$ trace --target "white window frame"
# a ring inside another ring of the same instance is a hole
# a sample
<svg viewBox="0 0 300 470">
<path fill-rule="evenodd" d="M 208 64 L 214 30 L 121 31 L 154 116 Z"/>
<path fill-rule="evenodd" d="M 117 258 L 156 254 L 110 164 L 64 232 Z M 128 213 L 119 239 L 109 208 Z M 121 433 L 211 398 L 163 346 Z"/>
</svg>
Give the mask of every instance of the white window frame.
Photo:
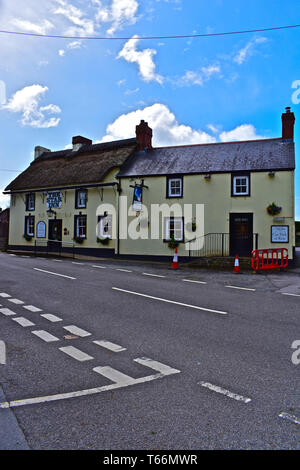
<svg viewBox="0 0 300 470">
<path fill-rule="evenodd" d="M 29 236 L 33 237 L 34 235 L 35 223 L 34 216 L 26 216 L 26 234 Z M 30 226 L 32 227 L 32 231 L 30 231 Z M 32 223 L 29 222 L 31 221 Z"/>
<path fill-rule="evenodd" d="M 112 214 L 108 214 L 104 216 L 100 216 L 100 237 L 103 238 L 107 238 L 111 239 L 112 237 Z M 105 226 L 108 226 L 109 231 L 105 231 Z"/>
<path fill-rule="evenodd" d="M 87 191 L 84 189 L 80 190 L 80 188 L 77 192 L 77 196 L 76 207 L 79 208 L 86 208 L 87 204 Z M 80 194 L 84 194 L 84 198 L 80 198 Z M 81 203 L 82 199 L 85 202 Z"/>
<path fill-rule="evenodd" d="M 26 210 L 29 211 L 34 211 L 35 209 L 35 195 L 34 193 L 30 193 L 26 195 L 27 200 L 26 201 L 26 206 L 27 204 Z"/>
<path fill-rule="evenodd" d="M 183 193 L 183 182 L 182 178 L 176 177 L 178 178 L 169 178 L 168 181 L 168 197 L 173 198 L 173 197 L 175 198 L 182 197 Z M 176 190 L 178 188 L 172 188 L 172 182 L 178 182 L 180 183 L 179 187 L 180 193 L 173 194 L 171 189 L 175 190 L 174 189 Z"/>
<path fill-rule="evenodd" d="M 170 233 L 171 229 L 170 225 L 172 221 L 174 225 L 173 231 L 174 235 L 174 240 L 179 242 L 183 242 L 184 240 L 184 221 L 182 217 L 172 217 L 170 218 L 165 218 L 165 237 L 164 237 L 166 241 L 171 241 L 172 237 Z M 175 224 L 178 223 L 179 221 L 180 227 L 181 228 L 175 228 Z M 179 237 L 177 232 L 180 231 L 180 235 Z"/>
<path fill-rule="evenodd" d="M 85 215 L 78 215 L 76 218 L 76 237 L 81 238 L 86 238 L 87 228 L 87 216 Z M 85 233 L 84 235 L 80 235 L 80 229 L 82 228 L 85 227 Z M 85 224 L 80 224 L 80 219 L 85 220 Z"/>
<path fill-rule="evenodd" d="M 236 196 L 248 196 L 249 194 L 249 176 L 247 175 L 237 175 L 233 177 L 233 195 Z M 246 190 L 243 192 L 237 192 L 236 188 L 237 186 L 237 180 L 240 179 L 245 179 L 246 181 L 246 185 L 242 184 L 238 186 L 246 186 Z"/>
</svg>

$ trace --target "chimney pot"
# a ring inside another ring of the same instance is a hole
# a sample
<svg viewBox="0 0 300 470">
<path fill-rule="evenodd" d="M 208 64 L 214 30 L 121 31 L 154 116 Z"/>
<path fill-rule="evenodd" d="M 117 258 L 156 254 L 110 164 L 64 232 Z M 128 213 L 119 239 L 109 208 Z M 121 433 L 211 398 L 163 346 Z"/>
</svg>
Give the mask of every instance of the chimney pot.
<svg viewBox="0 0 300 470">
<path fill-rule="evenodd" d="M 139 150 L 152 149 L 152 130 L 148 125 L 148 123 L 143 120 L 141 120 L 140 124 L 136 126 L 136 137 L 138 144 L 138 146 Z"/>
<path fill-rule="evenodd" d="M 36 146 L 34 149 L 34 159 L 36 159 L 40 157 L 43 153 L 47 152 L 51 152 L 51 150 L 41 146 Z"/>
<path fill-rule="evenodd" d="M 286 107 L 286 112 L 282 114 L 282 139 L 287 140 L 293 140 L 294 138 L 294 129 L 295 117 L 293 112 L 291 112 L 291 108 L 290 107 Z"/>
<path fill-rule="evenodd" d="M 74 136 L 72 139 L 73 150 L 76 151 L 80 149 L 83 145 L 92 145 L 92 140 L 89 139 L 82 136 Z"/>
</svg>

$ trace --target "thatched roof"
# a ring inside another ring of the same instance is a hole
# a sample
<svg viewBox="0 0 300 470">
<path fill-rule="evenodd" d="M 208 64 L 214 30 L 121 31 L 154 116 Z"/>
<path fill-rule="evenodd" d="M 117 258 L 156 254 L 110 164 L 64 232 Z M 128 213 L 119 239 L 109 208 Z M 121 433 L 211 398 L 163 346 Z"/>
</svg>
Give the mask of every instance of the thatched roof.
<svg viewBox="0 0 300 470">
<path fill-rule="evenodd" d="M 54 152 L 45 152 L 31 163 L 29 167 L 19 175 L 6 187 L 5 191 L 30 190 L 41 188 L 58 187 L 62 186 L 87 184 L 100 182 L 111 169 L 116 167 L 120 167 L 137 148 L 136 138 L 100 144 L 88 145 L 83 145 L 79 150 L 75 151 L 71 149 Z"/>
</svg>

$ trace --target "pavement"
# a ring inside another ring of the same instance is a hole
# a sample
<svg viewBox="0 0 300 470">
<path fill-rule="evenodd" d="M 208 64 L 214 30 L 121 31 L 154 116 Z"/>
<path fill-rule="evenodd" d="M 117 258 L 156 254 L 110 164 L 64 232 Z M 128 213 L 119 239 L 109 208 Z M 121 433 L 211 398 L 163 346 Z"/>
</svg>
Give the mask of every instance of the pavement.
<svg viewBox="0 0 300 470">
<path fill-rule="evenodd" d="M 0 424 L 15 436 L 10 445 L 0 433 L 0 449 L 22 446 L 32 449 L 144 449 L 148 450 L 205 449 L 300 449 L 299 363 L 291 358 L 298 359 L 295 341 L 300 340 L 299 316 L 300 310 L 300 278 L 297 270 L 267 274 L 221 272 L 187 269 L 171 270 L 168 266 L 113 260 L 79 260 L 14 256 L 4 253 L 0 257 L 0 340 L 6 344 L 6 363 L 0 365 L 0 382 L 4 395 L 0 397 Z M 13 422 L 6 419 L 8 411 Z"/>
</svg>

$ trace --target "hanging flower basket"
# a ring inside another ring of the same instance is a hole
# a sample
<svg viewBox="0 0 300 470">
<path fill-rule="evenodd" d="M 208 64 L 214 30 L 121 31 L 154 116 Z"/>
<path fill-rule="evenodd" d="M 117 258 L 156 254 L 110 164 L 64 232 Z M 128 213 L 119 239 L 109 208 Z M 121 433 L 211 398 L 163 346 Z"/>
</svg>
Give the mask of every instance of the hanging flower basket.
<svg viewBox="0 0 300 470">
<path fill-rule="evenodd" d="M 174 238 L 174 236 L 172 236 L 172 237 L 168 243 L 168 247 L 171 249 L 175 249 L 179 246 L 179 242 L 177 242 Z"/>
<path fill-rule="evenodd" d="M 97 241 L 97 243 L 101 243 L 103 245 L 108 245 L 110 240 L 110 238 L 109 237 L 103 238 L 99 238 L 98 236 Z"/>
<path fill-rule="evenodd" d="M 269 215 L 277 215 L 281 212 L 282 208 L 282 207 L 277 206 L 274 202 L 267 207 L 267 211 Z"/>
<path fill-rule="evenodd" d="M 85 238 L 79 237 L 74 237 L 73 239 L 75 243 L 80 244 L 82 244 L 84 242 Z"/>
<path fill-rule="evenodd" d="M 193 217 L 192 222 L 188 222 L 186 225 L 186 229 L 190 232 L 195 232 L 197 228 L 196 219 L 194 218 Z"/>
<path fill-rule="evenodd" d="M 32 240 L 32 236 L 29 235 L 25 233 L 23 236 L 24 237 L 26 241 L 31 241 Z"/>
</svg>

